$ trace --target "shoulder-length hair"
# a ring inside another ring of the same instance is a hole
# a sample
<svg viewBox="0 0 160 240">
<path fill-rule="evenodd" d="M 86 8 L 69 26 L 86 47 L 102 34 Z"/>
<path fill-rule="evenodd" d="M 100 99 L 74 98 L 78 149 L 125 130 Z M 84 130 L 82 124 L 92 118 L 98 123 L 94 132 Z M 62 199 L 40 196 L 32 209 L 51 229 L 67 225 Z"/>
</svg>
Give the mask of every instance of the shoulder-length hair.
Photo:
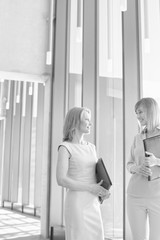
<svg viewBox="0 0 160 240">
<path fill-rule="evenodd" d="M 79 128 L 81 121 L 81 117 L 83 112 L 85 111 L 89 113 L 90 115 L 91 113 L 91 112 L 88 108 L 82 107 L 72 107 L 74 108 L 70 109 L 66 115 L 63 128 L 63 141 L 72 141 L 73 137 L 73 135 L 75 132 L 75 130 Z"/>
<path fill-rule="evenodd" d="M 143 98 L 139 100 L 135 105 L 135 113 L 139 107 L 142 106 L 144 109 L 146 114 L 147 122 L 147 127 L 146 125 L 147 130 L 151 131 L 155 129 L 156 127 L 160 127 L 160 110 L 157 102 L 152 98 Z"/>
</svg>

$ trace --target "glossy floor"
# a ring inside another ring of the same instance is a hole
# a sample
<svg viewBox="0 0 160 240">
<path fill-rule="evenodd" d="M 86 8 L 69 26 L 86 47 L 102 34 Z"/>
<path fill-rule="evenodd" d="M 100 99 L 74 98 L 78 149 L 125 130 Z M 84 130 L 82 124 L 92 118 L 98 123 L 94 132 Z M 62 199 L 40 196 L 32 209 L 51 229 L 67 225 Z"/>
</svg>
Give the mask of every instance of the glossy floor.
<svg viewBox="0 0 160 240">
<path fill-rule="evenodd" d="M 10 210 L 4 208 L 0 208 L 0 240 L 12 239 L 16 239 L 33 240 L 38 240 L 42 239 L 40 236 L 40 219 L 36 217 L 34 217 L 27 215 L 22 214 L 14 211 L 10 211 Z"/>
<path fill-rule="evenodd" d="M 14 211 L 12 211 L 9 209 L 4 208 L 0 208 L 0 240 L 5 240 L 9 239 L 18 240 L 48 240 L 43 238 L 40 235 L 40 218 L 36 217 L 33 217 L 27 214 L 22 214 L 18 212 Z M 63 240 L 65 239 L 64 234 L 64 229 L 58 227 L 54 229 L 54 235 L 53 239 L 56 240 Z M 117 238 L 113 240 L 121 240 L 123 240 L 119 238 L 117 239 Z M 110 239 L 105 239 L 108 240 L 112 240 Z"/>
</svg>

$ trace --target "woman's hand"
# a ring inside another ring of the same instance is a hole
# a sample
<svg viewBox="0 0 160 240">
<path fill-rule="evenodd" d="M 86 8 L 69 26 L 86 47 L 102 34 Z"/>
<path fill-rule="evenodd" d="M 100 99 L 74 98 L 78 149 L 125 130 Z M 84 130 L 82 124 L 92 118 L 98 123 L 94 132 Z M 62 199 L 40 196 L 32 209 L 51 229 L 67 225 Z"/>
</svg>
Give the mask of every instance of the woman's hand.
<svg viewBox="0 0 160 240">
<path fill-rule="evenodd" d="M 102 179 L 100 182 L 96 184 L 92 184 L 90 189 L 90 193 L 91 192 L 95 195 L 101 197 L 104 201 L 104 199 L 109 198 L 110 194 L 110 192 L 100 185 L 104 182 L 103 181 Z"/>
<path fill-rule="evenodd" d="M 101 197 L 101 201 L 103 202 L 104 200 L 109 198 L 111 194 L 109 190 L 106 190 L 105 196 L 104 194 L 103 196 L 101 195 L 98 196 Z"/>
<path fill-rule="evenodd" d="M 146 162 L 146 158 L 145 158 L 142 164 L 136 167 L 136 173 L 140 174 L 146 177 L 151 176 L 152 172 L 151 174 L 151 169 L 149 168 L 149 164 L 147 160 Z"/>
<path fill-rule="evenodd" d="M 153 155 L 155 154 L 146 151 L 145 153 L 149 156 L 145 157 L 145 160 L 149 167 L 151 167 L 157 165 L 157 158 Z"/>
</svg>

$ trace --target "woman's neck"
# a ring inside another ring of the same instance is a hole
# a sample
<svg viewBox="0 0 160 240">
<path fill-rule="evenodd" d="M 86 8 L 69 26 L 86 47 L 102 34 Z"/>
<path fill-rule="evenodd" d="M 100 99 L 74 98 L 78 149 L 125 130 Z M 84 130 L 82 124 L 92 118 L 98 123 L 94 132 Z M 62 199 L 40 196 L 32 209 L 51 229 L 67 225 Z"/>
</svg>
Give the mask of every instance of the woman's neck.
<svg viewBox="0 0 160 240">
<path fill-rule="evenodd" d="M 151 137 L 156 135 L 160 133 L 159 132 L 158 128 L 154 128 L 156 129 L 150 130 L 147 129 L 146 133 L 147 135 L 147 137 Z"/>
<path fill-rule="evenodd" d="M 72 143 L 85 144 L 86 144 L 86 141 L 84 139 L 84 134 L 80 133 L 82 134 L 76 132 L 73 137 L 72 142 Z"/>
<path fill-rule="evenodd" d="M 73 136 L 72 143 L 84 144 L 84 142 L 83 135 L 76 134 Z"/>
</svg>

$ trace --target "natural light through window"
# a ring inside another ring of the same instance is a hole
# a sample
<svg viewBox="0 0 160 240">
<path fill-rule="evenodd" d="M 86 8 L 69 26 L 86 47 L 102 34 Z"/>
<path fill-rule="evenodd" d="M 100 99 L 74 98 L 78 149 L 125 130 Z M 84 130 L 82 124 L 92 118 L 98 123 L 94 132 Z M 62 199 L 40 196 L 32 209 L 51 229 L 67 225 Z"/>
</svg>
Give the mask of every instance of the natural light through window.
<svg viewBox="0 0 160 240">
<path fill-rule="evenodd" d="M 143 97 L 151 97 L 155 98 L 158 102 L 160 105 L 160 96 L 159 92 L 160 86 L 160 35 L 160 1 L 158 0 L 146 0 L 148 1 L 142 0 L 144 1 L 139 1 L 141 12 L 140 24 L 141 32 L 141 52 L 142 74 L 142 93 Z"/>
<path fill-rule="evenodd" d="M 22 237 L 28 237 L 39 236 L 40 234 L 40 220 L 41 219 L 32 217 L 22 214 L 24 215 L 14 212 L 10 211 L 6 209 L 0 209 L 0 239 L 16 239 Z"/>
</svg>

